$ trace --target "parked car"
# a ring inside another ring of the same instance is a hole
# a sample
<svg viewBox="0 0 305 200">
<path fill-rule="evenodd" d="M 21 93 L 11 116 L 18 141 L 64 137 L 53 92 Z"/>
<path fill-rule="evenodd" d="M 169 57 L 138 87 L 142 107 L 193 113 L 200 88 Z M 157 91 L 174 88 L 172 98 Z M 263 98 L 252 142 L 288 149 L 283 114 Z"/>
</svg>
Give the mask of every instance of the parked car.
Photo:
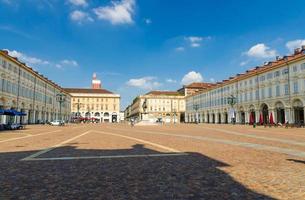
<svg viewBox="0 0 305 200">
<path fill-rule="evenodd" d="M 65 125 L 65 122 L 60 120 L 53 120 L 55 121 L 51 121 L 50 124 L 50 125 L 55 126 L 61 126 Z"/>
</svg>

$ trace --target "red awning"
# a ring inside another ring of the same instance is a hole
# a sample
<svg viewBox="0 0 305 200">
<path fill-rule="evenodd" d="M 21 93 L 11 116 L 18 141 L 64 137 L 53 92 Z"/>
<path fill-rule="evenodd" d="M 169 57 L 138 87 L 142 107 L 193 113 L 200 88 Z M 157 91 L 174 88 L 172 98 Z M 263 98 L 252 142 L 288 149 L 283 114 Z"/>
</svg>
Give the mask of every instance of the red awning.
<svg viewBox="0 0 305 200">
<path fill-rule="evenodd" d="M 271 111 L 270 115 L 270 119 L 269 120 L 270 124 L 274 124 L 273 113 Z"/>
<path fill-rule="evenodd" d="M 260 113 L 259 122 L 260 125 L 263 125 L 263 117 L 262 113 Z"/>
</svg>

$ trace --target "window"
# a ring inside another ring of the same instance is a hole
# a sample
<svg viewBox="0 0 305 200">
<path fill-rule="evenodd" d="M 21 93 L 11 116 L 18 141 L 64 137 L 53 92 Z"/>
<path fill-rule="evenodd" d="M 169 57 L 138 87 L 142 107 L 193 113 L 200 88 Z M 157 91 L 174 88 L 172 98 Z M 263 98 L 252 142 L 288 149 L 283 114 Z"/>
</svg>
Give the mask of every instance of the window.
<svg viewBox="0 0 305 200">
<path fill-rule="evenodd" d="M 287 84 L 286 83 L 284 87 L 285 95 L 288 95 L 289 93 L 289 85 Z"/>
<path fill-rule="evenodd" d="M 279 77 L 280 75 L 280 71 L 276 71 L 275 73 L 274 71 L 274 77 Z"/>
<path fill-rule="evenodd" d="M 256 90 L 255 95 L 256 100 L 260 99 L 259 98 L 259 92 L 260 91 Z"/>
<path fill-rule="evenodd" d="M 301 70 L 305 70 L 305 63 L 304 63 L 302 64 L 301 65 Z"/>
<path fill-rule="evenodd" d="M 280 96 L 280 86 L 278 84 L 276 87 L 276 96 Z"/>
<path fill-rule="evenodd" d="M 4 60 L 3 59 L 2 65 L 5 70 L 7 67 L 7 62 Z"/>
<path fill-rule="evenodd" d="M 294 93 L 298 93 L 299 91 L 298 86 L 298 82 L 294 82 Z"/>
<path fill-rule="evenodd" d="M 262 96 L 261 94 L 263 100 L 265 97 L 265 88 L 262 88 L 261 91 Z"/>
<path fill-rule="evenodd" d="M 273 75 L 272 77 L 272 73 L 268 73 L 267 76 L 268 81 L 270 79 L 272 79 Z"/>
<path fill-rule="evenodd" d="M 272 96 L 272 87 L 269 87 L 268 93 L 268 97 L 271 98 Z"/>
<path fill-rule="evenodd" d="M 298 68 L 296 65 L 294 66 L 293 67 L 293 72 L 297 72 Z"/>
<path fill-rule="evenodd" d="M 285 69 L 282 70 L 282 75 L 288 74 L 288 69 L 287 68 Z"/>
<path fill-rule="evenodd" d="M 265 76 L 261 76 L 260 79 L 261 82 L 265 81 Z"/>
</svg>

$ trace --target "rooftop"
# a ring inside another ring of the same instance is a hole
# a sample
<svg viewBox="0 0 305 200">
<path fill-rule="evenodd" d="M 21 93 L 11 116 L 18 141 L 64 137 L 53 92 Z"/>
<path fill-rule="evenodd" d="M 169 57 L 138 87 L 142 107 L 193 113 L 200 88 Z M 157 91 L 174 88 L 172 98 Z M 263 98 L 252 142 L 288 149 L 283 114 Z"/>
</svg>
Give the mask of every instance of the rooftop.
<svg viewBox="0 0 305 200">
<path fill-rule="evenodd" d="M 216 84 L 212 83 L 198 82 L 195 82 L 188 85 L 183 86 L 186 88 L 195 88 L 202 89 L 206 89 L 210 87 L 215 85 Z"/>
<path fill-rule="evenodd" d="M 112 94 L 114 93 L 105 89 L 97 89 L 81 88 L 64 88 L 65 91 L 69 93 L 81 93 L 96 94 Z"/>
<path fill-rule="evenodd" d="M 151 91 L 145 94 L 146 95 L 158 95 L 173 96 L 182 96 L 184 95 L 176 91 Z"/>
</svg>

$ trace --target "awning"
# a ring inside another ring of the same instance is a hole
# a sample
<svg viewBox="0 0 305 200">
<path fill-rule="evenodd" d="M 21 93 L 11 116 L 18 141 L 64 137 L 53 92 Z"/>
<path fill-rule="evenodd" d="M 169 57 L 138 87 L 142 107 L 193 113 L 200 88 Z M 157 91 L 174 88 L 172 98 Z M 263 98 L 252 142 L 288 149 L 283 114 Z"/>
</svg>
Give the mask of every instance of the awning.
<svg viewBox="0 0 305 200">
<path fill-rule="evenodd" d="M 14 110 L 3 110 L 3 115 L 16 116 L 24 116 L 27 114 L 25 113 Z"/>
<path fill-rule="evenodd" d="M 0 109 L 0 115 L 3 115 L 4 114 L 4 110 Z"/>
</svg>

